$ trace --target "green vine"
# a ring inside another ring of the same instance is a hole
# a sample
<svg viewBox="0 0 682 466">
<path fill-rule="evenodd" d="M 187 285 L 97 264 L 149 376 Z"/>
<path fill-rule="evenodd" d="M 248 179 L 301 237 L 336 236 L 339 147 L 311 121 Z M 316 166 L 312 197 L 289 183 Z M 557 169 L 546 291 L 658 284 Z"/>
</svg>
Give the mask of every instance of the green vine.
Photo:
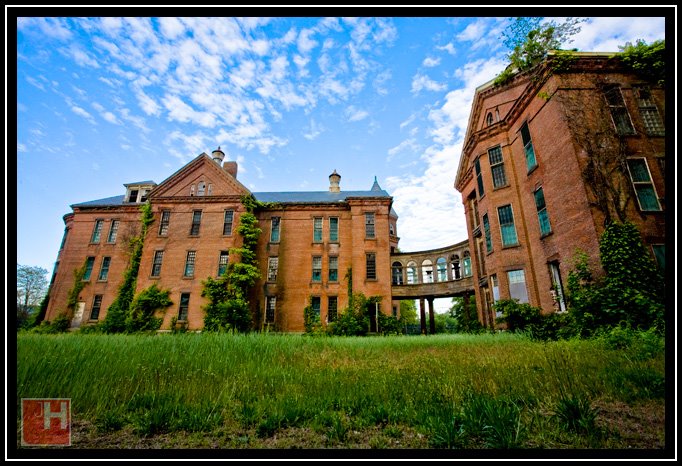
<svg viewBox="0 0 682 466">
<path fill-rule="evenodd" d="M 637 40 L 635 44 L 628 42 L 623 46 L 619 47 L 622 51 L 616 55 L 624 65 L 641 77 L 662 86 L 665 82 L 665 65 L 666 61 L 665 52 L 665 40 L 657 40 L 648 45 L 642 40 Z"/>
<path fill-rule="evenodd" d="M 128 315 L 125 320 L 126 332 L 154 331 L 159 329 L 163 320 L 155 316 L 157 310 L 166 308 L 173 304 L 169 297 L 170 293 L 168 290 L 160 290 L 155 283 L 138 294 L 132 301 Z"/>
<path fill-rule="evenodd" d="M 82 280 L 85 274 L 86 266 L 86 262 L 79 268 L 74 270 L 74 283 L 72 287 L 69 291 L 67 297 L 67 312 L 69 316 L 73 316 L 80 294 L 83 289 L 88 283 Z"/>
</svg>

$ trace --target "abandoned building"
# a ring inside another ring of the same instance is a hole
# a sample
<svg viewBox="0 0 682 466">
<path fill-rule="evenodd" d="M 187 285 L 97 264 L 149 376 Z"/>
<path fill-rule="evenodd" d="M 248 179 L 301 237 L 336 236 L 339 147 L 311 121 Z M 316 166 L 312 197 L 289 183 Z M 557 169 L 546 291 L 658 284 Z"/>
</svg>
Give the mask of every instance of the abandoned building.
<svg viewBox="0 0 682 466">
<path fill-rule="evenodd" d="M 464 203 L 470 249 L 473 253 L 475 292 L 480 321 L 486 325 L 494 321 L 493 304 L 500 299 L 514 299 L 540 307 L 546 312 L 565 310 L 566 280 L 578 248 L 588 254 L 593 270 L 599 270 L 598 241 L 607 220 L 632 221 L 661 268 L 665 266 L 665 92 L 662 86 L 636 75 L 611 54 L 575 52 L 568 55 L 552 54 L 534 69 L 514 75 L 504 84 L 485 83 L 476 89 L 455 183 Z"/>
</svg>

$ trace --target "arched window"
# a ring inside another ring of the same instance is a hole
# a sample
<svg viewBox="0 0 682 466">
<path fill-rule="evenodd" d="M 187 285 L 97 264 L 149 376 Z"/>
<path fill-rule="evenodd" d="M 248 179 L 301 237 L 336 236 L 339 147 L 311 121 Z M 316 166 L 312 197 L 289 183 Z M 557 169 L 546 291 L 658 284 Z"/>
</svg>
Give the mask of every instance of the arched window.
<svg viewBox="0 0 682 466">
<path fill-rule="evenodd" d="M 460 259 L 458 255 L 455 254 L 450 257 L 451 275 L 453 280 L 457 280 L 461 278 L 460 267 Z"/>
<path fill-rule="evenodd" d="M 489 112 L 486 117 L 486 122 L 487 126 L 489 126 L 493 124 L 493 117 L 492 113 Z"/>
<path fill-rule="evenodd" d="M 442 282 L 447 281 L 447 266 L 445 258 L 442 257 L 437 260 L 436 264 L 437 274 L 437 281 Z"/>
<path fill-rule="evenodd" d="M 403 285 L 403 275 L 402 266 L 401 262 L 397 261 L 395 261 L 392 265 L 392 284 L 395 285 Z"/>
<path fill-rule="evenodd" d="M 203 182 L 199 182 L 198 184 L 197 195 L 200 196 L 204 196 L 205 194 L 206 184 Z"/>
<path fill-rule="evenodd" d="M 414 284 L 418 283 L 417 266 L 417 265 L 414 261 L 410 261 L 407 265 L 407 284 Z"/>
<path fill-rule="evenodd" d="M 434 279 L 433 278 L 433 269 L 432 262 L 428 259 L 427 259 L 423 261 L 422 265 L 422 269 L 423 283 L 433 283 Z"/>
<path fill-rule="evenodd" d="M 471 259 L 469 251 L 464 251 L 463 256 L 463 275 L 464 277 L 468 277 L 472 275 Z"/>
</svg>

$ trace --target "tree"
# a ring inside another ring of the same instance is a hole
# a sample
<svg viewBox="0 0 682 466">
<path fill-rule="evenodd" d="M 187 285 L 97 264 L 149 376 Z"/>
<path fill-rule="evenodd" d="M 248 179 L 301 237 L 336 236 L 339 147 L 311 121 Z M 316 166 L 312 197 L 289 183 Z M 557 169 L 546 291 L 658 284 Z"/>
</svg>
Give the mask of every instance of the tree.
<svg viewBox="0 0 682 466">
<path fill-rule="evenodd" d="M 48 283 L 47 277 L 48 271 L 42 267 L 32 266 L 28 266 L 17 264 L 17 318 L 19 322 L 20 316 L 23 320 L 27 319 L 31 310 L 38 307 L 47 293 Z"/>
<path fill-rule="evenodd" d="M 479 333 L 484 329 L 478 320 L 475 301 L 473 297 L 470 299 L 468 309 L 464 304 L 464 299 L 459 297 L 452 297 L 452 305 L 448 312 L 454 323 L 454 331 L 458 333 Z"/>
<path fill-rule="evenodd" d="M 410 325 L 418 323 L 417 313 L 417 309 L 416 304 L 414 300 L 400 300 L 400 322 L 404 325 Z"/>
</svg>

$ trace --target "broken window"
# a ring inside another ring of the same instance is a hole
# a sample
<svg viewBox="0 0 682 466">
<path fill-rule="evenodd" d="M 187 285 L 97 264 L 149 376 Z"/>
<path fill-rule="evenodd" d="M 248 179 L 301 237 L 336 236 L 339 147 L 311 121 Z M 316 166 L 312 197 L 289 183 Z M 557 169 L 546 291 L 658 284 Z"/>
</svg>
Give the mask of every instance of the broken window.
<svg viewBox="0 0 682 466">
<path fill-rule="evenodd" d="M 394 261 L 392 265 L 392 284 L 395 285 L 403 285 L 402 263 L 398 261 Z"/>
<path fill-rule="evenodd" d="M 101 235 L 101 233 L 103 225 L 103 220 L 101 219 L 97 219 L 94 226 L 93 231 L 90 242 L 93 243 L 99 243 Z"/>
<path fill-rule="evenodd" d="M 369 280 L 374 280 L 377 278 L 376 271 L 376 257 L 375 253 L 366 253 L 366 278 Z"/>
<path fill-rule="evenodd" d="M 164 251 L 155 251 L 155 253 L 153 261 L 151 275 L 152 277 L 156 277 L 160 276 L 160 272 L 163 258 Z"/>
<path fill-rule="evenodd" d="M 507 272 L 509 284 L 510 299 L 517 299 L 521 303 L 528 303 L 528 295 L 526 286 L 525 275 L 523 269 L 513 270 Z"/>
<path fill-rule="evenodd" d="M 529 130 L 528 124 L 527 122 L 523 124 L 520 130 L 523 144 L 527 167 L 527 172 L 529 173 L 537 166 L 537 162 L 531 137 Z"/>
<path fill-rule="evenodd" d="M 415 262 L 414 261 L 410 261 L 407 265 L 407 284 L 414 284 L 418 283 L 417 266 Z"/>
<path fill-rule="evenodd" d="M 474 163 L 475 172 L 477 180 L 478 193 L 478 197 L 480 198 L 485 194 L 484 189 L 481 170 L 480 163 L 480 158 L 477 158 Z"/>
<path fill-rule="evenodd" d="M 95 295 L 93 301 L 93 303 L 90 315 L 90 320 L 98 320 L 99 315 L 101 308 L 102 301 L 103 295 Z"/>
<path fill-rule="evenodd" d="M 268 276 L 267 280 L 272 282 L 276 281 L 278 272 L 278 257 L 269 257 L 268 262 Z"/>
<path fill-rule="evenodd" d="M 266 323 L 274 323 L 275 319 L 276 300 L 276 296 L 266 296 L 266 311 L 265 315 L 266 319 Z"/>
<path fill-rule="evenodd" d="M 483 215 L 482 219 L 484 231 L 486 246 L 486 252 L 488 253 L 492 252 L 493 248 L 492 244 L 490 228 L 489 221 L 487 213 Z"/>
<path fill-rule="evenodd" d="M 639 111 L 643 121 L 646 132 L 648 135 L 661 136 L 665 135 L 664 125 L 655 103 L 648 87 L 637 87 L 636 91 L 638 99 Z"/>
<path fill-rule="evenodd" d="M 547 212 L 544 195 L 542 187 L 539 187 L 534 193 L 536 208 L 539 221 L 541 235 L 546 235 L 551 233 L 551 228 Z"/>
<path fill-rule="evenodd" d="M 494 188 L 502 187 L 507 185 L 506 176 L 504 167 L 502 151 L 500 146 L 498 146 L 488 150 L 489 160 L 489 164 L 490 164 Z"/>
<path fill-rule="evenodd" d="M 636 133 L 633 126 L 620 89 L 619 85 L 611 85 L 604 88 L 604 93 L 612 118 L 616 130 L 619 135 L 632 135 Z"/>
<path fill-rule="evenodd" d="M 427 259 L 423 261 L 422 266 L 422 273 L 423 283 L 433 283 L 433 271 L 432 262 L 428 259 Z"/>
<path fill-rule="evenodd" d="M 365 224 L 366 238 L 371 239 L 375 238 L 375 217 L 374 213 L 365 213 Z"/>
<path fill-rule="evenodd" d="M 322 264 L 322 257 L 320 256 L 313 256 L 312 261 L 312 281 L 315 282 L 321 282 Z"/>
<path fill-rule="evenodd" d="M 442 282 L 447 281 L 447 266 L 445 258 L 440 257 L 442 258 L 437 259 L 436 263 L 437 277 L 437 281 Z"/>
<path fill-rule="evenodd" d="M 193 277 L 195 269 L 196 251 L 187 251 L 186 262 L 184 272 L 184 277 Z"/>
<path fill-rule="evenodd" d="M 188 317 L 188 311 L 189 305 L 190 293 L 182 293 L 181 296 L 178 314 L 178 321 L 186 321 Z"/>
<path fill-rule="evenodd" d="M 169 223 L 170 215 L 170 210 L 163 210 L 161 216 L 161 218 L 159 230 L 159 235 L 164 236 L 168 234 Z"/>
<path fill-rule="evenodd" d="M 661 210 L 656 191 L 651 178 L 649 169 L 645 158 L 629 158 L 627 162 L 631 180 L 637 197 L 639 206 L 642 211 L 659 211 Z"/>
<path fill-rule="evenodd" d="M 498 215 L 501 233 L 502 243 L 503 247 L 518 245 L 518 242 L 515 227 L 513 213 L 511 205 L 506 205 L 498 208 Z"/>
<path fill-rule="evenodd" d="M 219 261 L 218 268 L 218 275 L 219 277 L 223 275 L 227 269 L 228 262 L 229 256 L 229 251 L 220 251 Z"/>
<path fill-rule="evenodd" d="M 201 210 L 194 210 L 193 213 L 192 222 L 190 231 L 190 235 L 194 236 L 199 234 L 202 212 Z"/>
</svg>

